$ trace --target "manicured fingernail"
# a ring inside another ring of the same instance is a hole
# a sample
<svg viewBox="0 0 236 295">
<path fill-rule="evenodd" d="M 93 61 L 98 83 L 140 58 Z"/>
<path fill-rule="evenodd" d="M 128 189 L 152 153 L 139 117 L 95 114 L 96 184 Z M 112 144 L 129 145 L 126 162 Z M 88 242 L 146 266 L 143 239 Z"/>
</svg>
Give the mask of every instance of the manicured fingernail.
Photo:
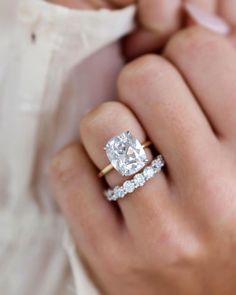
<svg viewBox="0 0 236 295">
<path fill-rule="evenodd" d="M 186 1 L 185 5 L 185 9 L 191 18 L 198 24 L 211 30 L 221 34 L 226 35 L 230 33 L 231 29 L 229 25 L 221 18 L 218 16 L 206 12 L 193 3 L 187 2 Z"/>
</svg>

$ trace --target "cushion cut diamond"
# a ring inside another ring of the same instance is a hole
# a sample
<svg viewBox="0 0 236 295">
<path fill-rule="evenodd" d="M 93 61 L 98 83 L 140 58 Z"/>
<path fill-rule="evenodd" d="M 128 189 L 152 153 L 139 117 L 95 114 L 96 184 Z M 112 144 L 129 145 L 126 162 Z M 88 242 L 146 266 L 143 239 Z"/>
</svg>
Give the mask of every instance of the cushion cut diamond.
<svg viewBox="0 0 236 295">
<path fill-rule="evenodd" d="M 129 176 L 134 174 L 141 170 L 145 165 L 147 161 L 147 157 L 143 147 L 139 141 L 128 131 L 121 134 L 110 139 L 106 145 L 105 148 L 107 156 L 114 168 L 124 176 Z"/>
</svg>

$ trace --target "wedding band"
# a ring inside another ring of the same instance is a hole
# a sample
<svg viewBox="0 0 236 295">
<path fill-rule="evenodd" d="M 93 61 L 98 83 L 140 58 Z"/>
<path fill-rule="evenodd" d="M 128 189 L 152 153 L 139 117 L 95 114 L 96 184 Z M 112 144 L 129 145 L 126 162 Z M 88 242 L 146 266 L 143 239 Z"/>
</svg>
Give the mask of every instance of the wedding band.
<svg viewBox="0 0 236 295">
<path fill-rule="evenodd" d="M 104 193 L 108 201 L 116 201 L 119 199 L 124 198 L 127 194 L 131 194 L 132 193 L 138 188 L 144 186 L 145 183 L 152 178 L 161 171 L 162 168 L 165 164 L 164 158 L 160 154 L 156 159 L 152 161 L 151 165 L 145 167 L 142 173 L 139 173 L 134 176 L 133 179 L 125 181 L 121 186 L 116 186 L 115 188 L 106 190 Z"/>
<path fill-rule="evenodd" d="M 145 166 L 147 161 L 148 161 L 147 156 L 144 149 L 148 147 L 152 144 L 151 141 L 147 141 L 143 144 L 140 143 L 138 139 L 137 139 L 128 131 L 127 131 L 111 138 L 107 143 L 104 149 L 110 162 L 111 163 L 99 172 L 98 177 L 100 178 L 106 175 L 110 172 L 115 168 L 121 175 L 125 176 L 129 176 L 133 175 L 139 171 Z"/>
</svg>

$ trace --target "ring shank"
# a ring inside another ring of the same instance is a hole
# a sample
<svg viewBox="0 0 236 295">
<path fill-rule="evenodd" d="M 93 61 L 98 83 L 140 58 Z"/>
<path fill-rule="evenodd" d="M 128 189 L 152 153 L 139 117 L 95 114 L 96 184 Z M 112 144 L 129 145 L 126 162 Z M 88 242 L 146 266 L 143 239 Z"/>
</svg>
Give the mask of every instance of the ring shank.
<svg viewBox="0 0 236 295">
<path fill-rule="evenodd" d="M 111 165 L 113 164 L 110 164 L 108 165 L 99 172 L 98 177 L 101 178 L 103 177 L 112 171 L 115 168 Z M 145 148 L 149 147 L 152 143 L 151 141 L 147 141 L 141 146 L 144 148 Z"/>
</svg>

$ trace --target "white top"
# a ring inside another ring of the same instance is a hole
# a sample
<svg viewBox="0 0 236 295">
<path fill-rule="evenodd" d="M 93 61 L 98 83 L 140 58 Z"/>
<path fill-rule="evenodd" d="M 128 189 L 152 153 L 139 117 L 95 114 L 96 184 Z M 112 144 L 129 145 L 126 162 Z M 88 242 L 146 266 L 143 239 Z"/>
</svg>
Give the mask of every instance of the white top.
<svg viewBox="0 0 236 295">
<path fill-rule="evenodd" d="M 80 117 L 94 105 L 106 99 L 114 99 L 116 77 L 123 63 L 118 40 L 132 29 L 135 10 L 133 6 L 121 10 L 79 11 L 50 4 L 41 0 L 0 0 L 0 165 L 0 294 L 9 295 L 65 295 L 70 294 L 93 295 L 98 293 L 88 280 L 76 255 L 74 246 L 66 232 L 63 218 L 59 213 L 49 189 L 47 174 L 49 160 L 54 152 L 78 137 L 78 126 Z"/>
</svg>

